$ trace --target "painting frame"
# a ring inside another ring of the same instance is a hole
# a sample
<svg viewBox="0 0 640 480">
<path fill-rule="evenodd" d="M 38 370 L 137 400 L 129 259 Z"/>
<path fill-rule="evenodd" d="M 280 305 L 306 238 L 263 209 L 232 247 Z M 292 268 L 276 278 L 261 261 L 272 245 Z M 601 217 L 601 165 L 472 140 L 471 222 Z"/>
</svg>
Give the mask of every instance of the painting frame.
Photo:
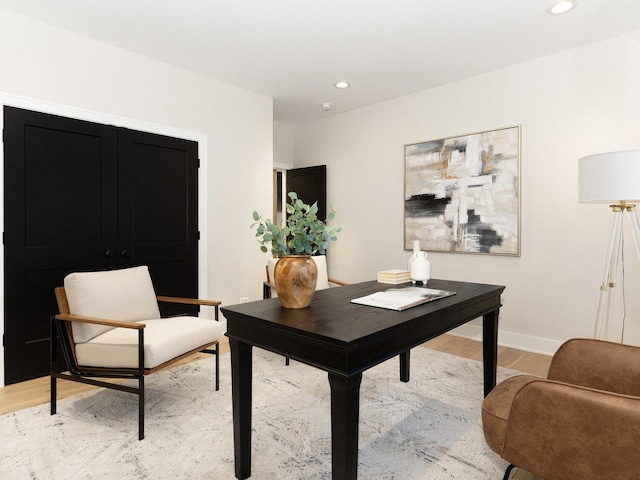
<svg viewBox="0 0 640 480">
<path fill-rule="evenodd" d="M 467 253 L 485 255 L 520 256 L 521 248 L 520 220 L 521 214 L 521 124 L 506 127 L 404 145 L 404 250 L 413 250 L 414 241 L 418 240 L 422 250 L 447 253 Z"/>
</svg>

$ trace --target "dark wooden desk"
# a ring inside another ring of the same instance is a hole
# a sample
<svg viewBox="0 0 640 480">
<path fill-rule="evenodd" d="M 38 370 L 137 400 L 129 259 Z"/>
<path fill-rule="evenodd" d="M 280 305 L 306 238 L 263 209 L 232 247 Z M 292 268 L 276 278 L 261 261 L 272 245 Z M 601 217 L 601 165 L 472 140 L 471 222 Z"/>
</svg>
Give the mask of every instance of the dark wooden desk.
<svg viewBox="0 0 640 480">
<path fill-rule="evenodd" d="M 275 352 L 328 372 L 331 395 L 332 480 L 355 480 L 357 476 L 359 409 L 359 390 L 363 371 L 400 354 L 400 376 L 402 381 L 409 381 L 410 349 L 478 317 L 483 316 L 484 395 L 488 394 L 496 384 L 498 315 L 503 286 L 436 280 L 430 280 L 428 287 L 455 291 L 456 295 L 399 312 L 352 304 L 351 299 L 394 287 L 373 281 L 317 291 L 310 307 L 298 310 L 283 309 L 277 298 L 220 308 L 228 321 L 227 328 L 231 353 L 235 466 L 236 479 L 245 479 L 251 475 L 252 345 Z"/>
</svg>

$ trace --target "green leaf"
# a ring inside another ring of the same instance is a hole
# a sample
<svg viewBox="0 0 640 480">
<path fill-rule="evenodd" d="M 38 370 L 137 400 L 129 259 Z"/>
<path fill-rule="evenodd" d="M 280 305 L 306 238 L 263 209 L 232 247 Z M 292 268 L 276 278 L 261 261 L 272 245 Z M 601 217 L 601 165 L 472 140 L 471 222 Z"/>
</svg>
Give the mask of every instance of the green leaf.
<svg viewBox="0 0 640 480">
<path fill-rule="evenodd" d="M 286 218 L 282 225 L 274 224 L 271 219 L 265 219 L 255 211 L 252 215 L 254 222 L 250 227 L 256 229 L 256 237 L 262 251 L 267 252 L 270 245 L 272 254 L 276 257 L 292 253 L 314 255 L 318 253 L 324 254 L 329 242 L 336 240 L 337 233 L 341 231 L 341 228 L 333 225 L 328 225 L 317 217 L 318 207 L 316 202 L 312 205 L 305 204 L 298 196 L 296 192 L 289 192 L 287 197 L 291 200 L 286 204 Z M 335 212 L 331 206 L 327 221 L 334 219 Z"/>
</svg>

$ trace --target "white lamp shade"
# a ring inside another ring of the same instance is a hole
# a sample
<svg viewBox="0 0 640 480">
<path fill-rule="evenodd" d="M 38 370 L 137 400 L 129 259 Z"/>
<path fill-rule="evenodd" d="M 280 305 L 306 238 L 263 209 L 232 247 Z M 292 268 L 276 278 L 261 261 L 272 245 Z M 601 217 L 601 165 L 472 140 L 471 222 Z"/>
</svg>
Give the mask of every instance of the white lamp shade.
<svg viewBox="0 0 640 480">
<path fill-rule="evenodd" d="M 583 157 L 579 161 L 579 203 L 618 203 L 622 201 L 640 201 L 640 150 L 631 150 L 598 154 Z"/>
</svg>

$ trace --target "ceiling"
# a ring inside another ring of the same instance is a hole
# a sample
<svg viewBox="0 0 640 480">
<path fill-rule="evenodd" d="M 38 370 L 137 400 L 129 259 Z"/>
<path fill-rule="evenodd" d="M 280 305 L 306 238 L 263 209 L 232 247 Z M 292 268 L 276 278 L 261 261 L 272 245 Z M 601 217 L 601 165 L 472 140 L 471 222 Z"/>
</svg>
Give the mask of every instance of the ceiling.
<svg viewBox="0 0 640 480">
<path fill-rule="evenodd" d="M 274 98 L 274 120 L 289 125 L 296 125 L 441 85 L 640 29 L 640 0 L 580 0 L 572 12 L 552 17 L 545 12 L 554 0 L 0 0 L 0 7 L 212 78 Z M 351 82 L 351 88 L 339 91 L 332 84 L 341 80 Z M 331 110 L 322 110 L 322 103 L 331 103 Z"/>
</svg>

